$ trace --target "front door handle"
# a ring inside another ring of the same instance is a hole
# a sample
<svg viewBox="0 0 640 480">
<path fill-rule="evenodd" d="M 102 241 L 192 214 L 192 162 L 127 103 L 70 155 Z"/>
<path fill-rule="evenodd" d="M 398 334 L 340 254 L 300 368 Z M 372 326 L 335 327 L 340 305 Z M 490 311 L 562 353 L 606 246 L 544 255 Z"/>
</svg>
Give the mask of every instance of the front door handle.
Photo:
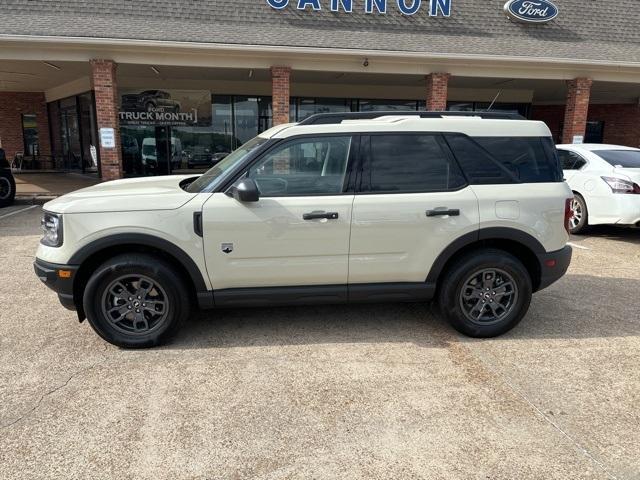
<svg viewBox="0 0 640 480">
<path fill-rule="evenodd" d="M 442 208 L 438 208 L 426 211 L 426 217 L 445 216 L 459 216 L 460 214 L 460 210 L 458 209 L 448 209 L 445 207 L 440 207 Z"/>
<path fill-rule="evenodd" d="M 338 219 L 339 215 L 338 212 L 313 211 L 313 212 L 303 214 L 303 220 L 326 219 Z"/>
</svg>

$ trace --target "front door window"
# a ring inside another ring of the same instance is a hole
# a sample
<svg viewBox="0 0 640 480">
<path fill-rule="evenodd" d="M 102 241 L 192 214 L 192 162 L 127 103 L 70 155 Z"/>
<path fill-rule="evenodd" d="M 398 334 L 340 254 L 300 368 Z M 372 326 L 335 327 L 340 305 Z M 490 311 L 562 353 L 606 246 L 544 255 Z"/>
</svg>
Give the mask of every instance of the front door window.
<svg viewBox="0 0 640 480">
<path fill-rule="evenodd" d="M 297 196 L 338 194 L 343 191 L 346 170 L 351 148 L 351 136 L 330 136 L 309 139 L 297 140 L 276 149 L 250 168 L 248 176 L 256 181 L 262 196 Z"/>
</svg>

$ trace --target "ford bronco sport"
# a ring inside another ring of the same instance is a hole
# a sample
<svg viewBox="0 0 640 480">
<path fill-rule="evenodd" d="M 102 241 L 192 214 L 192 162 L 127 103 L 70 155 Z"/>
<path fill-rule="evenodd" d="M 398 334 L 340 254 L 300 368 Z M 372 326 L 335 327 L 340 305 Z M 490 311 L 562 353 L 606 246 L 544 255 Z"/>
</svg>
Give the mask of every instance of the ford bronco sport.
<svg viewBox="0 0 640 480">
<path fill-rule="evenodd" d="M 277 126 L 246 143 L 201 176 L 175 176 L 116 180 L 73 192 L 44 205 L 43 234 L 34 267 L 40 279 L 57 292 L 63 305 L 78 312 L 104 340 L 123 347 L 148 347 L 164 343 L 188 316 L 190 309 L 247 306 L 437 300 L 442 313 L 457 330 L 472 337 L 498 336 L 515 326 L 527 312 L 533 294 L 563 276 L 571 259 L 567 230 L 572 194 L 564 180 L 549 130 L 543 122 L 528 121 L 504 114 L 468 114 L 413 112 L 378 114 L 318 114 L 300 123 Z"/>
</svg>

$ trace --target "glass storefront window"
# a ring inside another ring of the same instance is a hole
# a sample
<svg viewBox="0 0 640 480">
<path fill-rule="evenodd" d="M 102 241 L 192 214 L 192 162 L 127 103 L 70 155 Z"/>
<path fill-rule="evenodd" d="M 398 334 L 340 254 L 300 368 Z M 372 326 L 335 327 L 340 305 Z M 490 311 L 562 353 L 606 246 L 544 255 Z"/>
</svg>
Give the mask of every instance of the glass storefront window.
<svg viewBox="0 0 640 480">
<path fill-rule="evenodd" d="M 24 155 L 36 155 L 39 153 L 38 130 L 36 118 L 36 114 L 22 114 L 22 121 L 23 139 L 24 147 Z"/>
<path fill-rule="evenodd" d="M 78 96 L 78 103 L 80 115 L 81 148 L 83 165 L 83 172 L 98 172 L 98 151 L 97 128 L 95 114 L 93 93 L 88 92 Z"/>
<path fill-rule="evenodd" d="M 82 94 L 62 99 L 48 104 L 49 119 L 51 136 L 53 162 L 46 162 L 56 169 L 76 171 L 84 173 L 98 173 L 99 158 L 95 109 L 95 104 L 92 92 L 86 92 Z"/>
<path fill-rule="evenodd" d="M 492 106 L 490 102 L 475 102 L 475 111 L 485 111 L 491 106 L 491 110 L 494 111 L 510 113 L 516 113 L 521 115 L 527 118 L 529 111 L 528 104 L 510 103 L 503 103 L 495 102 Z"/>
<path fill-rule="evenodd" d="M 167 89 L 156 106 L 143 108 L 140 98 L 154 92 L 155 98 L 159 96 L 156 91 L 142 89 L 129 92 L 122 92 L 124 114 L 137 118 L 142 114 L 147 118 L 155 112 L 163 112 L 169 108 L 173 113 L 194 111 L 197 120 L 178 124 L 168 122 L 160 125 L 148 120 L 144 125 L 121 123 L 121 135 L 124 169 L 126 176 L 153 175 L 172 173 L 189 173 L 203 171 L 218 163 L 230 153 L 272 126 L 272 98 L 267 96 L 227 95 L 210 94 L 205 91 L 183 91 Z M 309 97 L 291 97 L 289 117 L 292 122 L 300 121 L 316 113 L 339 113 L 353 111 L 408 111 L 424 110 L 427 103 L 423 100 L 399 100 Z M 450 102 L 447 107 L 454 111 L 471 111 L 488 108 L 488 104 L 477 102 Z M 526 115 L 527 104 L 496 104 L 491 109 L 506 111 L 517 111 Z M 83 149 L 86 142 L 83 136 Z M 209 115 L 209 100 L 211 110 Z M 125 116 L 125 120 L 132 121 Z"/>
<path fill-rule="evenodd" d="M 369 111 L 398 111 L 417 110 L 418 106 L 416 100 L 382 100 L 375 99 L 371 100 L 358 100 L 358 111 L 366 112 Z"/>
<path fill-rule="evenodd" d="M 63 164 L 67 170 L 82 170 L 82 158 L 80 136 L 80 129 L 78 119 L 78 113 L 76 101 L 76 97 L 71 97 L 60 101 L 61 125 L 61 129 Z"/>
<path fill-rule="evenodd" d="M 227 152 L 231 152 L 238 143 L 234 136 L 232 104 L 233 106 L 232 96 L 226 95 L 214 95 L 212 101 L 212 128 L 215 135 L 215 140 L 212 146 L 213 150 L 218 153 Z"/>
<path fill-rule="evenodd" d="M 475 110 L 473 102 L 448 102 L 447 105 L 447 110 L 451 111 L 466 112 L 474 111 Z"/>
<path fill-rule="evenodd" d="M 297 98 L 295 104 L 291 105 L 296 108 L 296 121 L 301 121 L 314 114 L 321 113 L 338 113 L 351 111 L 351 103 L 348 99 L 330 98 Z"/>
<path fill-rule="evenodd" d="M 466 112 L 475 111 L 486 111 L 491 105 L 491 110 L 497 112 L 518 113 L 527 119 L 529 115 L 529 104 L 521 103 L 505 103 L 495 102 L 492 106 L 491 102 L 447 102 L 447 109 L 450 111 L 462 111 Z"/>
<path fill-rule="evenodd" d="M 230 153 L 229 139 L 223 134 L 218 133 L 210 127 L 172 127 L 172 147 L 174 159 L 172 166 L 173 173 L 188 173 L 187 171 L 194 169 L 208 169 Z"/>
</svg>

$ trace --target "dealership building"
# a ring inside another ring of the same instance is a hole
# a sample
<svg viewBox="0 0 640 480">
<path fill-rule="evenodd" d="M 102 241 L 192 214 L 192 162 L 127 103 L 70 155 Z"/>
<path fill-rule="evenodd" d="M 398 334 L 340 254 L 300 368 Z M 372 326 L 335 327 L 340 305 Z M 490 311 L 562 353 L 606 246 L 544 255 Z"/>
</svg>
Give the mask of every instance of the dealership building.
<svg viewBox="0 0 640 480">
<path fill-rule="evenodd" d="M 640 143 L 640 14 L 636 0 L 598 1 L 576 0 L 409 0 L 182 0 L 96 0 L 0 0 L 3 27 L 0 31 L 0 141 L 10 161 L 20 170 L 77 172 L 108 179 L 201 170 L 270 126 L 298 120 L 319 112 L 433 110 L 472 111 L 508 111 L 548 123 L 556 142 L 603 142 L 639 147 Z"/>
</svg>

